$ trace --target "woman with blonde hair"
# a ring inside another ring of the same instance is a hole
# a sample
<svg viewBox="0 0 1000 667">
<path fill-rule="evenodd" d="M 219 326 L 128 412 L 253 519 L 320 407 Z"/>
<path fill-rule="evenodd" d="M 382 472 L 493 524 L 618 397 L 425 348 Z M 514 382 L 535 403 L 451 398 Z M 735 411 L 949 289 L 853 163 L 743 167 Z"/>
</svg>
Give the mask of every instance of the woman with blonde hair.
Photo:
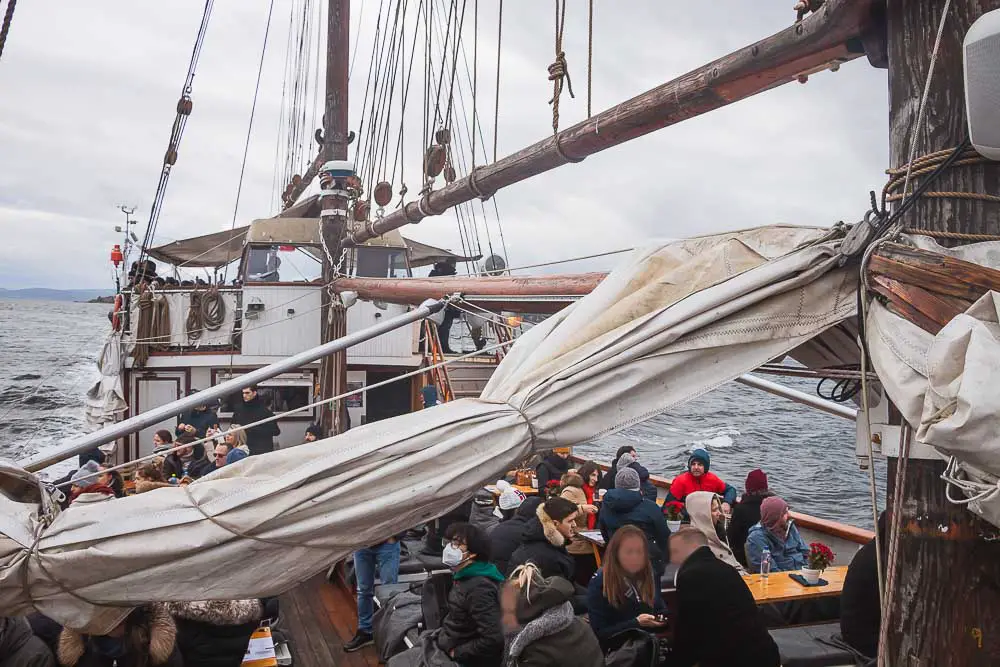
<svg viewBox="0 0 1000 667">
<path fill-rule="evenodd" d="M 603 566 L 591 580 L 588 590 L 588 604 L 590 625 L 605 651 L 613 646 L 613 638 L 623 631 L 640 628 L 652 632 L 663 629 L 666 624 L 664 617 L 666 610 L 649 556 L 649 545 L 645 534 L 638 526 L 624 525 L 615 532 L 605 552 Z"/>
<path fill-rule="evenodd" d="M 536 566 L 530 562 L 516 568 L 501 592 L 502 617 L 507 640 L 504 667 L 542 667 L 568 665 L 576 667 L 600 667 L 605 664 L 603 650 L 587 623 L 575 615 L 572 600 L 576 590 L 571 582 L 559 577 L 544 578 Z"/>
<path fill-rule="evenodd" d="M 230 449 L 226 457 L 226 466 L 249 456 L 249 449 L 247 443 L 247 436 L 245 430 L 232 430 L 241 428 L 241 424 L 230 424 L 229 430 L 225 432 L 224 438 L 224 442 Z"/>
</svg>

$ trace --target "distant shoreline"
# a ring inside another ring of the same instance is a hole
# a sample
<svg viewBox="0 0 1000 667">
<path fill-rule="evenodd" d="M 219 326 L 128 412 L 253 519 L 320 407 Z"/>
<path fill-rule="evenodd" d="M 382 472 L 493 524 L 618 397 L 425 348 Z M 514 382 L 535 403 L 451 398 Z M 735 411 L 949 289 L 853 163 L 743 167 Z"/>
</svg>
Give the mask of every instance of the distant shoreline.
<svg viewBox="0 0 1000 667">
<path fill-rule="evenodd" d="M 52 301 L 88 303 L 113 303 L 113 289 L 60 289 L 40 288 L 8 289 L 0 288 L 0 299 L 19 300 Z"/>
<path fill-rule="evenodd" d="M 83 303 L 92 303 L 109 304 L 113 304 L 115 300 L 115 296 L 101 296 L 84 301 Z"/>
</svg>

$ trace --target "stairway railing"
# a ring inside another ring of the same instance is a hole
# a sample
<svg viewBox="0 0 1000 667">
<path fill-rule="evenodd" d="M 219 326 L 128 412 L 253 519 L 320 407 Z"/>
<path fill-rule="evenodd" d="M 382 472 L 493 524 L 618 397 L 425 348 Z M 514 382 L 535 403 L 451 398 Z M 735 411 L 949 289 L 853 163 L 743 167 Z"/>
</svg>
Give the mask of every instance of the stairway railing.
<svg viewBox="0 0 1000 667">
<path fill-rule="evenodd" d="M 436 366 L 445 360 L 441 342 L 436 324 L 429 320 L 424 320 L 423 325 L 424 343 L 424 359 L 428 366 L 432 367 L 429 372 L 434 385 L 437 389 L 441 403 L 454 400 L 454 394 L 447 366 Z"/>
<path fill-rule="evenodd" d="M 498 364 L 502 361 L 509 346 L 504 344 L 513 340 L 512 330 L 504 323 L 491 318 L 489 323 L 495 335 L 500 346 L 495 350 L 494 355 Z"/>
</svg>

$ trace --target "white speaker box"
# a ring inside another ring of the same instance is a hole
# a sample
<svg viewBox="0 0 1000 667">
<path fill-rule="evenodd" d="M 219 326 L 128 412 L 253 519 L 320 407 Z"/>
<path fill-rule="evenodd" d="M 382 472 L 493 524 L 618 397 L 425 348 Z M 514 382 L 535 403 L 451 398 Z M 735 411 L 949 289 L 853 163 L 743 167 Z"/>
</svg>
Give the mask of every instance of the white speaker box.
<svg viewBox="0 0 1000 667">
<path fill-rule="evenodd" d="M 992 160 L 1000 160 L 1000 9 L 988 12 L 975 21 L 967 33 L 963 46 L 964 81 L 969 134 L 972 145 L 983 156 Z"/>
</svg>

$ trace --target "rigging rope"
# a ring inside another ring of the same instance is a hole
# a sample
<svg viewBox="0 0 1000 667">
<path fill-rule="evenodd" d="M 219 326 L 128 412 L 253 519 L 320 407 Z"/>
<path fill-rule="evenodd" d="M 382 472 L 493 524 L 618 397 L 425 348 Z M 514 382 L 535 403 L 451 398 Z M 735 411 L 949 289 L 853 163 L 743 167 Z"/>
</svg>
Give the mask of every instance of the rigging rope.
<svg viewBox="0 0 1000 667">
<path fill-rule="evenodd" d="M 571 98 L 575 98 L 569 73 L 565 53 L 563 49 L 563 34 L 566 16 L 566 0 L 555 0 L 555 61 L 548 66 L 548 79 L 553 81 L 553 95 L 549 102 L 552 107 L 553 116 L 552 125 L 554 134 L 558 133 L 560 97 L 565 82 Z"/>
<path fill-rule="evenodd" d="M 493 162 L 496 163 L 498 156 L 498 131 L 499 109 L 501 51 L 502 37 L 503 5 L 503 0 L 499 0 L 498 22 L 497 45 L 497 69 L 496 80 L 495 103 L 493 147 Z"/>
<path fill-rule="evenodd" d="M 4 15 L 2 25 L 0 25 L 0 57 L 2 55 L 12 20 L 16 3 L 16 0 L 8 0 L 8 5 Z"/>
<path fill-rule="evenodd" d="M 168 149 L 164 158 L 160 176 L 149 217 L 137 264 L 142 264 L 152 243 L 172 167 L 176 161 L 185 126 L 192 109 L 191 96 L 193 81 L 212 11 L 214 0 L 206 0 L 200 25 L 192 51 L 180 98 L 177 104 L 177 111 L 172 128 Z"/>
<path fill-rule="evenodd" d="M 186 323 L 186 330 L 189 341 L 199 340 L 205 331 L 216 331 L 220 329 L 225 321 L 226 311 L 225 303 L 217 287 L 212 286 L 205 290 L 195 290 L 190 293 L 190 303 Z"/>
<path fill-rule="evenodd" d="M 139 312 L 136 332 L 137 340 L 132 353 L 135 367 L 140 368 L 145 367 L 151 352 L 168 348 L 171 329 L 169 303 L 165 297 L 156 293 L 153 289 L 146 287 L 139 296 L 138 305 Z M 155 340 L 166 342 L 151 342 Z"/>
<path fill-rule="evenodd" d="M 588 59 L 587 82 L 587 116 L 589 119 L 592 115 L 592 73 L 593 51 L 593 27 L 594 5 L 594 0 L 589 0 L 588 29 Z"/>
<path fill-rule="evenodd" d="M 250 141 L 251 137 L 264 62 L 274 5 L 274 0 L 270 0 L 264 36 L 259 63 L 253 99 L 248 126 L 241 166 L 231 225 L 231 232 L 235 227 L 247 160 Z M 228 261 L 224 271 L 223 283 L 228 279 L 229 262 Z M 227 255 L 227 260 L 232 258 Z"/>
</svg>

